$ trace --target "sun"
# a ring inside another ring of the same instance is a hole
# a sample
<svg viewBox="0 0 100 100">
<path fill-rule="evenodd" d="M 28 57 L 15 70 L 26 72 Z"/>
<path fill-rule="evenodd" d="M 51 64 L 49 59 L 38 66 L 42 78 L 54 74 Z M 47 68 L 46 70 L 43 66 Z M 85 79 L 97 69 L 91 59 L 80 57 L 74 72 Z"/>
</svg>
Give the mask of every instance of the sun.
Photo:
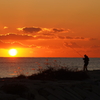
<svg viewBox="0 0 100 100">
<path fill-rule="evenodd" d="M 10 49 L 9 52 L 10 56 L 14 56 L 17 55 L 17 50 L 15 49 Z"/>
</svg>

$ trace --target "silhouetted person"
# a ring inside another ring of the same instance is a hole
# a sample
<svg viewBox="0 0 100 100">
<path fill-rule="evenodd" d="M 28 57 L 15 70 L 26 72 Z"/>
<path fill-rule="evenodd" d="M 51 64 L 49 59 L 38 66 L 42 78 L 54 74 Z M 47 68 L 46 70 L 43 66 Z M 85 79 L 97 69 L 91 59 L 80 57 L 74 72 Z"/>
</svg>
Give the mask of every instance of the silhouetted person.
<svg viewBox="0 0 100 100">
<path fill-rule="evenodd" d="M 84 59 L 84 64 L 83 71 L 87 71 L 87 67 L 89 63 L 89 57 L 86 55 L 84 55 L 83 61 Z"/>
</svg>

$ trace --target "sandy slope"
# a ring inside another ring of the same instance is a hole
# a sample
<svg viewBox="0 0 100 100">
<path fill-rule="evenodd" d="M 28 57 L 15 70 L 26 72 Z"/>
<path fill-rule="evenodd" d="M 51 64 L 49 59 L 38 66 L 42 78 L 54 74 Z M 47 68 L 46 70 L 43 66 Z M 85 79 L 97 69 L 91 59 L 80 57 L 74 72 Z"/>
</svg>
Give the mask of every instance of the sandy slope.
<svg viewBox="0 0 100 100">
<path fill-rule="evenodd" d="M 100 71 L 98 70 L 96 71 L 89 71 L 88 74 L 90 77 L 91 78 L 83 81 L 67 81 L 69 80 L 64 81 L 60 80 L 61 81 L 56 80 L 50 81 L 31 80 L 27 79 L 9 79 L 11 78 L 0 79 L 0 100 L 100 100 Z"/>
</svg>

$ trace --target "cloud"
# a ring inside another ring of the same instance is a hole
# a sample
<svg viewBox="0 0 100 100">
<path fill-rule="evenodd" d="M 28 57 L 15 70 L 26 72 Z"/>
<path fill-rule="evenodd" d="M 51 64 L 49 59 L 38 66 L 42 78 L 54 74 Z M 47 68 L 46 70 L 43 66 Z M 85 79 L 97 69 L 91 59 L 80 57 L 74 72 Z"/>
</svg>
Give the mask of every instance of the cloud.
<svg viewBox="0 0 100 100">
<path fill-rule="evenodd" d="M 42 48 L 42 46 L 37 46 L 32 44 L 32 45 L 29 46 L 29 48 Z"/>
<path fill-rule="evenodd" d="M 64 46 L 72 48 L 80 48 L 82 47 L 78 45 L 74 42 L 64 42 Z"/>
<path fill-rule="evenodd" d="M 4 29 L 7 29 L 9 27 L 5 26 L 4 25 Z"/>
<path fill-rule="evenodd" d="M 33 37 L 28 35 L 21 35 L 11 33 L 4 35 L 0 35 L 0 40 L 28 40 L 33 39 Z"/>
<path fill-rule="evenodd" d="M 0 42 L 0 48 L 8 48 L 9 47 L 9 43 L 5 43 L 1 41 Z"/>
<path fill-rule="evenodd" d="M 66 36 L 60 36 L 62 35 L 58 36 L 58 38 L 62 39 L 71 40 L 86 40 L 86 38 L 82 37 L 78 37 Z"/>
<path fill-rule="evenodd" d="M 59 33 L 65 32 L 65 30 L 60 28 L 41 28 L 41 31 L 37 32 L 44 35 L 55 35 L 56 32 L 56 34 Z"/>
<path fill-rule="evenodd" d="M 100 45 L 94 45 L 90 47 L 93 48 L 95 49 L 100 48 Z"/>
<path fill-rule="evenodd" d="M 65 36 L 60 35 L 56 34 L 51 34 L 53 33 L 48 34 L 50 33 L 45 33 L 45 36 L 44 33 L 42 34 L 28 35 L 30 34 L 17 34 L 13 33 L 9 33 L 7 34 L 1 34 L 0 36 L 0 40 L 4 40 L 2 41 L 7 40 L 15 41 L 26 40 L 30 40 L 30 41 L 34 40 L 38 40 L 43 39 L 41 40 L 50 39 L 58 39 L 71 40 L 77 40 L 81 41 L 79 40 L 84 41 L 90 41 L 95 40 L 97 39 L 89 38 L 79 37 Z"/>
<path fill-rule="evenodd" d="M 79 36 L 76 37 L 66 36 L 66 39 L 70 39 L 77 40 L 88 40 L 90 38 L 86 38 Z"/>
<path fill-rule="evenodd" d="M 81 37 L 75 37 L 75 39 L 79 39 L 83 40 L 87 38 Z"/>
<path fill-rule="evenodd" d="M 17 28 L 18 31 L 23 31 L 25 33 L 56 33 L 67 32 L 71 31 L 69 30 L 70 29 L 66 30 L 62 28 L 49 28 L 35 27 L 24 27 L 20 28 Z"/>
<path fill-rule="evenodd" d="M 27 33 L 28 31 L 30 33 L 37 32 L 41 31 L 41 28 L 31 27 L 25 27 L 27 28 L 23 28 L 23 31 Z"/>
<path fill-rule="evenodd" d="M 22 40 L 32 40 L 45 39 L 53 39 L 57 37 L 54 36 L 44 35 L 40 34 L 42 35 L 33 35 L 35 36 L 30 35 L 26 34 L 28 35 L 18 34 L 11 33 L 4 35 L 0 35 L 0 40 L 11 40 L 15 41 Z"/>
<path fill-rule="evenodd" d="M 66 36 L 66 39 L 74 39 L 74 38 L 70 36 Z"/>
<path fill-rule="evenodd" d="M 24 27 L 22 28 L 17 28 L 17 30 L 22 31 L 26 33 L 32 33 L 41 31 L 43 29 L 36 27 Z"/>
<path fill-rule="evenodd" d="M 0 48 L 6 49 L 9 48 L 13 48 L 11 47 L 15 48 L 13 47 L 17 48 L 18 46 L 18 48 L 22 47 L 23 48 L 27 48 L 29 46 L 26 46 L 19 42 L 6 42 L 0 41 Z"/>
<path fill-rule="evenodd" d="M 59 39 L 65 39 L 65 36 L 58 36 Z"/>
<path fill-rule="evenodd" d="M 17 47 L 20 48 L 18 47 L 28 48 L 30 46 L 26 45 L 25 45 L 19 42 L 12 42 L 11 45 L 13 47 Z"/>
<path fill-rule="evenodd" d="M 53 36 L 48 36 L 44 35 L 46 36 L 42 35 L 38 35 L 33 38 L 35 39 L 55 39 L 57 37 Z"/>
<path fill-rule="evenodd" d="M 53 30 L 52 28 L 53 32 L 62 32 L 66 30 L 59 28 L 53 28 Z"/>
<path fill-rule="evenodd" d="M 75 37 L 69 36 L 63 36 L 59 35 L 58 38 L 60 39 L 71 40 L 75 40 L 88 41 L 97 40 L 97 38 L 87 38 L 79 36 Z"/>
<path fill-rule="evenodd" d="M 88 39 L 92 41 L 93 40 L 99 40 L 96 38 L 92 38 Z"/>
<path fill-rule="evenodd" d="M 79 38 L 78 36 L 73 39 L 82 40 L 88 41 L 97 40 L 97 38 L 88 38 L 80 37 Z"/>
<path fill-rule="evenodd" d="M 37 46 L 32 44 L 33 45 L 26 45 L 16 41 L 14 42 L 6 42 L 0 41 L 0 48 L 4 49 L 15 48 L 41 48 L 41 46 Z"/>
</svg>

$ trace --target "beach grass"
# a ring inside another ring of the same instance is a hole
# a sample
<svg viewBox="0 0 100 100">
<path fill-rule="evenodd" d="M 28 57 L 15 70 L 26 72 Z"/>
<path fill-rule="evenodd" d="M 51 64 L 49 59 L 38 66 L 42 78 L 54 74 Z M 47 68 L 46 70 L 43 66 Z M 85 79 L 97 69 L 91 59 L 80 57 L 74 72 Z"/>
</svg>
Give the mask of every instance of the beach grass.
<svg viewBox="0 0 100 100">
<path fill-rule="evenodd" d="M 89 78 L 88 74 L 86 73 L 88 72 L 78 71 L 77 67 L 76 69 L 72 68 L 71 69 L 67 67 L 61 67 L 57 69 L 53 67 L 48 67 L 45 69 L 40 69 L 42 70 L 39 69 L 38 73 L 27 76 L 23 75 L 24 74 L 19 75 L 15 78 L 20 79 L 26 78 L 34 80 L 84 80 Z"/>
<path fill-rule="evenodd" d="M 28 77 L 30 79 L 36 79 L 40 80 L 38 79 L 42 80 L 40 79 L 45 80 L 54 80 L 52 79 L 56 80 L 54 79 L 61 80 L 81 80 L 89 78 L 86 72 L 73 70 L 73 69 L 64 68 L 56 69 L 52 67 L 50 67 L 50 68 L 42 70 L 43 71 L 39 71 L 41 72 L 37 74 L 34 74 Z"/>
</svg>

